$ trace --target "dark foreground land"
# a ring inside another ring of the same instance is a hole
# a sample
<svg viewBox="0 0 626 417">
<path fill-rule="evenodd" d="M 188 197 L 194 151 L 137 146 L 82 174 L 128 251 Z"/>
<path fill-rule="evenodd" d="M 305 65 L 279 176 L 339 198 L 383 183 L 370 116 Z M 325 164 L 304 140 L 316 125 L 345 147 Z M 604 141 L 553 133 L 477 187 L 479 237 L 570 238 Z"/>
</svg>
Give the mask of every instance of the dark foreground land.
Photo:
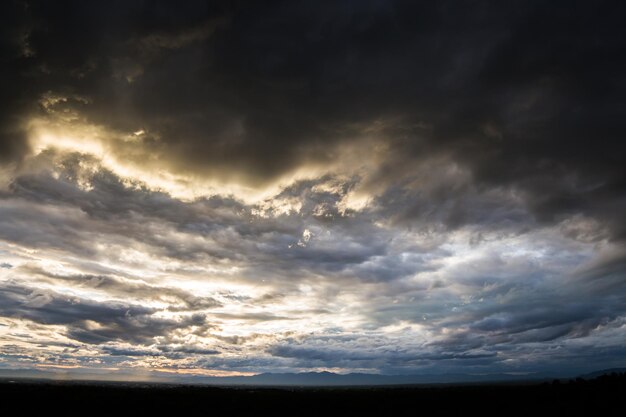
<svg viewBox="0 0 626 417">
<path fill-rule="evenodd" d="M 626 374 L 613 374 L 594 379 L 521 384 L 470 385 L 336 388 L 270 388 L 183 386 L 130 383 L 103 383 L 32 381 L 22 380 L 0 381 L 0 414 L 8 416 L 51 415 L 72 416 L 218 416 L 222 417 L 239 416 L 399 416 L 467 415 L 475 411 L 479 415 L 585 415 L 589 416 L 626 415 Z"/>
</svg>

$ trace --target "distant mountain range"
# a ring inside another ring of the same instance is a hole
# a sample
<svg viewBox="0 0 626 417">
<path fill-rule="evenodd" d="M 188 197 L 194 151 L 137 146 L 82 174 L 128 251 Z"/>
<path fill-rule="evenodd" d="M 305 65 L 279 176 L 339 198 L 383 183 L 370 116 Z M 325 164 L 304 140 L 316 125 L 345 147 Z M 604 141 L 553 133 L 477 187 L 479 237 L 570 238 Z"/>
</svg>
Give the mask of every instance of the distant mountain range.
<svg viewBox="0 0 626 417">
<path fill-rule="evenodd" d="M 604 375 L 607 375 L 615 373 L 619 374 L 622 373 L 626 373 L 626 368 L 610 368 L 612 369 L 607 369 L 593 372 L 578 376 L 581 378 L 586 379 L 592 379 L 597 378 Z"/>
<path fill-rule="evenodd" d="M 423 375 L 386 375 L 355 373 L 345 374 L 339 374 L 328 372 L 309 372 L 307 373 L 266 373 L 245 377 L 202 378 L 204 383 L 209 383 L 267 386 L 277 386 L 281 385 L 294 386 L 347 386 L 370 385 L 400 385 L 446 383 L 460 383 L 494 381 L 508 381 L 530 379 L 535 379 L 535 376 L 502 374 L 477 375 L 467 374 Z"/>
<path fill-rule="evenodd" d="M 290 373 L 265 373 L 249 376 L 214 377 L 200 376 L 185 376 L 162 373 L 136 374 L 128 372 L 102 372 L 67 370 L 62 371 L 40 370 L 0 369 L 0 379 L 19 379 L 23 378 L 86 381 L 122 381 L 153 382 L 179 384 L 197 384 L 231 386 L 338 386 L 368 386 L 430 384 L 445 384 L 530 381 L 555 379 L 548 374 L 512 374 L 503 373 L 493 374 L 433 374 L 411 375 L 386 375 L 355 373 L 345 374 L 339 374 L 328 372 Z M 586 379 L 592 379 L 606 374 L 626 372 L 626 368 L 615 368 L 584 374 L 579 377 Z"/>
</svg>

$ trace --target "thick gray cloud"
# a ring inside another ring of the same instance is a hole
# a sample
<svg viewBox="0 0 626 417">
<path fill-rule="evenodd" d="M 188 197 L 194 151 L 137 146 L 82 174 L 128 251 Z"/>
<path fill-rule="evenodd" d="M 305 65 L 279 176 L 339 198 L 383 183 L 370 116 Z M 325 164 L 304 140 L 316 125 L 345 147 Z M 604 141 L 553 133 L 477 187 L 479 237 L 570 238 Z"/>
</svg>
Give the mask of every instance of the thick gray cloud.
<svg viewBox="0 0 626 417">
<path fill-rule="evenodd" d="M 9 285 L 4 287 L 2 292 L 3 302 L 3 314 L 12 317 L 26 318 L 46 324 L 66 324 L 86 320 L 102 321 L 107 322 L 134 315 L 144 315 L 153 311 L 140 307 L 119 305 L 115 306 L 104 305 L 66 297 L 47 291 L 39 291 L 35 289 Z"/>
<path fill-rule="evenodd" d="M 179 307 L 173 305 L 168 308 L 176 310 L 181 308 L 190 310 L 197 309 L 204 309 L 221 306 L 221 303 L 216 300 L 209 297 L 199 297 L 178 288 L 164 287 L 149 285 L 142 281 L 135 281 L 123 280 L 109 276 L 77 274 L 79 275 L 62 275 L 52 274 L 36 269 L 29 269 L 28 273 L 34 275 L 40 275 L 52 281 L 68 282 L 73 286 L 78 288 L 85 287 L 103 291 L 110 295 L 124 296 L 152 300 L 164 300 L 172 304 L 178 303 L 183 304 Z"/>
<path fill-rule="evenodd" d="M 154 309 L 133 305 L 99 303 L 74 297 L 69 297 L 49 291 L 43 291 L 30 288 L 9 285 L 3 287 L 1 292 L 2 300 L 2 316 L 30 320 L 37 323 L 52 325 L 63 325 L 67 326 L 68 337 L 73 340 L 89 343 L 101 343 L 114 340 L 123 340 L 135 343 L 145 343 L 152 338 L 163 334 L 172 329 L 204 324 L 204 316 L 192 316 L 186 320 L 179 322 L 151 317 Z"/>
<path fill-rule="evenodd" d="M 595 347 L 611 353 L 624 318 L 623 246 L 608 241 L 597 220 L 578 214 L 550 227 L 536 221 L 516 195 L 497 189 L 476 193 L 458 191 L 455 195 L 477 219 L 451 226 L 436 190 L 449 179 L 439 177 L 423 184 L 424 194 L 417 197 L 430 207 L 418 220 L 401 219 L 410 188 L 392 189 L 360 210 L 344 210 L 341 203 L 359 181 L 328 176 L 293 183 L 269 200 L 250 205 L 227 196 L 184 201 L 124 180 L 83 154 L 43 154 L 31 160 L 32 167 L 16 175 L 2 196 L 3 221 L 0 230 L 7 257 L 1 317 L 44 327 L 10 334 L 7 340 L 32 355 L 32 344 L 49 349 L 63 342 L 76 353 L 45 353 L 54 364 L 87 360 L 83 350 L 96 349 L 102 363 L 119 366 L 130 361 L 147 361 L 180 369 L 207 368 L 223 371 L 251 372 L 305 369 L 337 369 L 397 373 L 471 370 L 485 372 L 530 369 L 535 373 L 562 363 L 561 352 L 571 353 L 570 365 L 582 368 Z M 54 341 L 45 326 L 62 326 L 65 342 Z M 218 285 L 218 289 L 196 293 L 198 282 Z M 32 361 L 32 356 L 11 355 L 11 362 Z M 282 203 L 295 201 L 299 205 L 284 212 Z M 606 353 L 606 363 L 615 363 L 617 357 Z M 256 359 L 242 362 L 240 355 L 251 355 Z M 185 289 L 187 280 L 196 283 Z"/>
<path fill-rule="evenodd" d="M 626 45 L 623 26 L 626 8 L 617 2 L 412 2 L 399 0 L 366 2 L 109 2 L 105 3 L 16 1 L 1 5 L 0 56 L 0 353 L 10 366 L 54 365 L 181 372 L 252 372 L 314 369 L 396 373 L 427 372 L 525 372 L 622 366 L 626 293 L 624 120 Z"/>
</svg>

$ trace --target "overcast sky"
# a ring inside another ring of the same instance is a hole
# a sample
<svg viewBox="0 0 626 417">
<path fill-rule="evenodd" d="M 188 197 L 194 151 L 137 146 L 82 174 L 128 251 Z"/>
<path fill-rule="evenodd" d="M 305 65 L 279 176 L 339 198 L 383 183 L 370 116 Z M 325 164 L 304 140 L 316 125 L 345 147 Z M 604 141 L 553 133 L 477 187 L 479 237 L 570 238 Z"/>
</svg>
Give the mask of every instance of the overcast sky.
<svg viewBox="0 0 626 417">
<path fill-rule="evenodd" d="M 188 1 L 7 1 L 0 8 L 0 368 L 218 375 L 308 371 L 359 372 L 391 374 L 580 372 L 626 365 L 626 7 L 623 2 L 343 1 L 220 2 Z"/>
</svg>

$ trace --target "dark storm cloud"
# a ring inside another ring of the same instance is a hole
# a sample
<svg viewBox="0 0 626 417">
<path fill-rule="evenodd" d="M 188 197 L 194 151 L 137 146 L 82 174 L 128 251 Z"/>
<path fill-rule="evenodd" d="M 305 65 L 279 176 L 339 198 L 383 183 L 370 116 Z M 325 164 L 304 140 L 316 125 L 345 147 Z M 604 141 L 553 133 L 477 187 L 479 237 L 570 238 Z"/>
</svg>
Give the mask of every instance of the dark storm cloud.
<svg viewBox="0 0 626 417">
<path fill-rule="evenodd" d="M 140 344 L 151 344 L 154 337 L 167 335 L 171 331 L 205 324 L 205 317 L 201 315 L 193 315 L 179 321 L 175 320 L 152 317 L 156 309 L 121 303 L 110 303 L 98 302 L 73 296 L 64 295 L 48 290 L 42 290 L 20 286 L 9 282 L 1 286 L 0 293 L 0 316 L 31 320 L 36 323 L 48 325 L 62 325 L 66 327 L 68 337 L 73 340 L 93 344 L 115 341 L 124 341 Z"/>
<path fill-rule="evenodd" d="M 624 76 L 626 45 L 623 34 L 624 5 L 613 2 L 576 2 L 563 5 L 541 2 L 515 2 L 512 6 L 487 2 L 281 2 L 208 4 L 190 1 L 183 6 L 166 2 L 87 5 L 81 2 L 41 3 L 15 4 L 3 47 L 6 59 L 11 59 L 3 85 L 15 90 L 2 96 L 7 115 L 25 111 L 15 103 L 34 103 L 48 90 L 87 98 L 79 112 L 89 120 L 130 132 L 142 127 L 148 132 L 144 146 L 177 169 L 262 182 L 306 162 L 331 161 L 334 144 L 361 135 L 363 125 L 392 116 L 396 122 L 381 131 L 398 155 L 413 164 L 425 155 L 446 155 L 469 168 L 479 184 L 520 187 L 538 219 L 549 222 L 563 213 L 585 212 L 610 222 L 616 239 L 625 232 L 619 213 L 623 212 L 624 162 Z M 24 146 L 16 135 L 3 135 L 3 147 L 14 150 Z M 452 215 L 451 224 L 463 221 Z"/>
<path fill-rule="evenodd" d="M 177 320 L 150 317 L 145 315 L 136 317 L 126 317 L 110 322 L 105 322 L 101 328 L 93 329 L 89 326 L 82 323 L 77 324 L 68 328 L 68 337 L 75 340 L 91 344 L 99 344 L 114 341 L 125 341 L 135 344 L 144 344 L 149 345 L 153 343 L 155 337 L 164 336 L 173 331 L 188 328 L 191 326 L 202 326 L 205 322 L 205 317 L 201 315 L 195 315 L 187 318 L 181 321 Z"/>
<path fill-rule="evenodd" d="M 32 111 L 35 104 L 32 100 L 36 98 L 37 92 L 30 87 L 24 75 L 31 67 L 28 63 L 28 58 L 32 52 L 28 44 L 29 20 L 26 4 L 17 1 L 3 2 L 0 8 L 1 22 L 0 37 L 0 78 L 2 82 L 0 86 L 0 155 L 0 163 L 13 162 L 20 157 L 26 150 L 26 136 L 21 125 L 21 119 L 27 111 Z"/>
<path fill-rule="evenodd" d="M 9 284 L 3 285 L 1 295 L 3 300 L 2 305 L 2 311 L 5 316 L 26 318 L 40 323 L 51 324 L 66 324 L 75 323 L 82 320 L 109 321 L 128 316 L 150 314 L 153 310 L 137 306 L 117 305 L 108 305 L 96 303 L 69 296 L 63 296 L 50 291 L 40 290 Z"/>
<path fill-rule="evenodd" d="M 149 2 L 5 1 L 0 8 L 0 274 L 0 318 L 26 323 L 39 338 L 53 325 L 64 326 L 71 343 L 94 345 L 104 356 L 186 358 L 207 355 L 195 365 L 249 370 L 342 367 L 394 372 L 440 364 L 441 369 L 506 369 L 507 363 L 565 364 L 565 357 L 583 363 L 598 354 L 613 365 L 622 354 L 625 293 L 626 115 L 626 6 L 618 2 L 423 2 L 391 1 Z M 198 185 L 201 192 L 184 200 L 152 179 L 162 173 L 185 191 Z M 225 185 L 234 185 L 272 193 L 253 202 Z M 68 290 L 134 301 L 100 301 L 64 294 Z M 202 180 L 217 182 L 216 191 L 203 191 Z M 218 341 L 218 350 L 187 338 Z M 145 301 L 168 304 L 160 309 L 140 305 Z M 220 357 L 219 349 L 229 349 L 230 359 Z M 57 289 L 35 289 L 33 282 Z"/>
</svg>

